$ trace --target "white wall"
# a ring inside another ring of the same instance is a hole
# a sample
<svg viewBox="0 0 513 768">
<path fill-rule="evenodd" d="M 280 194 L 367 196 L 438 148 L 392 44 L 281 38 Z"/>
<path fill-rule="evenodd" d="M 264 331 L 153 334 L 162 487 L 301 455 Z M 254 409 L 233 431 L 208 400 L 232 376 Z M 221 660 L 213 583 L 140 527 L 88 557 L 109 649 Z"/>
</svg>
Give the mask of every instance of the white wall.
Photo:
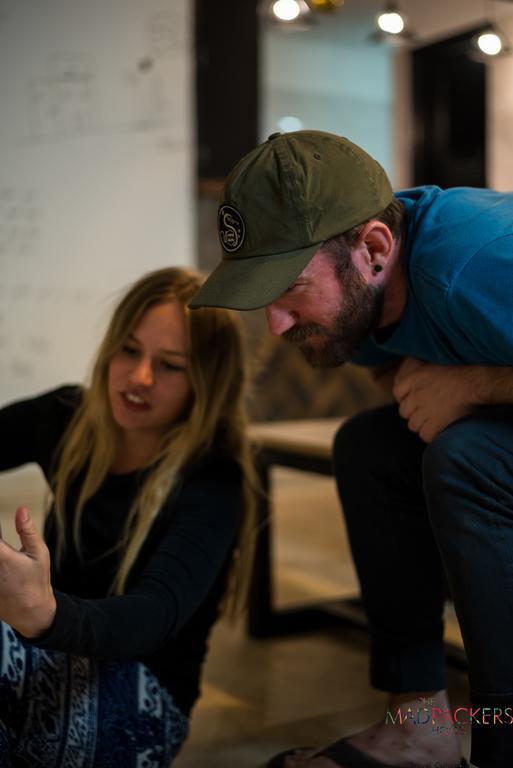
<svg viewBox="0 0 513 768">
<path fill-rule="evenodd" d="M 488 146 L 487 169 L 490 186 L 502 191 L 513 190 L 513 51 L 511 55 L 493 62 L 489 68 L 488 84 L 489 88 L 488 99 L 488 133 L 487 142 Z M 509 10 L 509 18 L 503 16 L 501 26 L 508 36 L 509 41 L 513 44 L 513 10 Z"/>
<path fill-rule="evenodd" d="M 496 58 L 486 57 L 488 94 L 487 115 L 487 174 L 488 186 L 501 190 L 513 190 L 513 48 L 509 55 Z M 491 1 L 485 4 L 480 0 L 452 0 L 451 4 L 442 0 L 432 0 L 431 4 L 422 0 L 406 0 L 402 5 L 408 7 L 410 19 L 418 39 L 418 44 L 428 44 L 478 26 L 488 20 L 494 22 L 513 45 L 513 3 Z M 412 123 L 410 77 L 407 58 L 403 53 L 398 53 L 395 65 L 395 118 L 394 122 L 396 182 L 398 186 L 407 186 L 411 181 L 411 160 L 413 136 Z"/>
<path fill-rule="evenodd" d="M 359 0 L 351 5 L 347 2 L 337 13 L 314 29 L 292 33 L 263 24 L 261 36 L 262 140 L 277 129 L 278 118 L 290 114 L 299 117 L 306 128 L 318 128 L 346 135 L 376 156 L 389 172 L 393 183 L 398 188 L 410 185 L 413 142 L 413 128 L 411 108 L 411 80 L 407 52 L 368 42 L 368 35 L 373 27 L 375 14 L 384 4 L 379 0 Z M 479 25 L 487 20 L 495 21 L 513 45 L 513 3 L 494 0 L 485 3 L 481 0 L 402 0 L 401 7 L 406 13 L 418 45 L 428 44 Z M 507 57 L 488 61 L 488 181 L 490 186 L 500 189 L 513 189 L 513 53 Z"/>
<path fill-rule="evenodd" d="M 192 114 L 192 9 L 188 0 L 27 0 L 3 0 L 0 7 L 0 367 L 0 402 L 69 381 L 82 380 L 117 292 L 145 271 L 169 264 L 191 264 L 194 260 L 194 136 Z"/>
<path fill-rule="evenodd" d="M 261 38 L 261 103 L 262 119 L 260 134 L 262 141 L 271 133 L 280 130 L 278 123 L 282 116 L 294 116 L 300 119 L 304 128 L 324 130 L 340 134 L 361 145 L 378 159 L 392 175 L 392 123 L 391 104 L 393 95 L 392 80 L 392 56 L 389 47 L 375 45 L 356 34 L 354 39 L 337 39 L 330 35 L 325 38 L 317 32 L 312 34 L 308 31 L 294 33 L 263 26 Z"/>
</svg>

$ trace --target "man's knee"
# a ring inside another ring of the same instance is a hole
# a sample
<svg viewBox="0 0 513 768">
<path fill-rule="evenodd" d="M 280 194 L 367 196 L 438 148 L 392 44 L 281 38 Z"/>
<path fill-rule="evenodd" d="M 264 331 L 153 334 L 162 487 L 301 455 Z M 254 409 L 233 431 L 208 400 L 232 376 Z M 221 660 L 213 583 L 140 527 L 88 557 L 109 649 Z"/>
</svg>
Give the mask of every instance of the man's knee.
<svg viewBox="0 0 513 768">
<path fill-rule="evenodd" d="M 470 520 L 472 509 L 479 510 L 488 499 L 496 501 L 500 498 L 508 505 L 513 502 L 512 461 L 510 426 L 478 416 L 462 419 L 445 429 L 425 450 L 423 456 L 423 481 L 425 494 L 432 520 L 436 521 L 438 513 L 445 518 L 449 515 L 464 514 Z"/>
<path fill-rule="evenodd" d="M 368 414 L 365 412 L 349 419 L 343 423 L 336 433 L 333 444 L 333 459 L 335 472 L 337 475 L 339 467 L 347 467 L 366 442 L 367 427 L 366 425 Z"/>
<path fill-rule="evenodd" d="M 450 426 L 440 433 L 431 444 L 426 447 L 423 456 L 423 472 L 424 482 L 427 487 L 442 481 L 449 475 L 457 475 L 464 471 L 465 463 L 468 458 L 468 454 L 472 452 L 472 444 L 474 443 L 475 427 L 472 421 L 462 420 Z"/>
<path fill-rule="evenodd" d="M 397 409 L 394 405 L 362 412 L 344 422 L 335 435 L 333 447 L 333 458 L 335 474 L 342 472 L 347 476 L 349 467 L 367 464 L 372 460 L 373 455 L 379 456 L 386 445 L 393 423 L 398 421 Z"/>
</svg>

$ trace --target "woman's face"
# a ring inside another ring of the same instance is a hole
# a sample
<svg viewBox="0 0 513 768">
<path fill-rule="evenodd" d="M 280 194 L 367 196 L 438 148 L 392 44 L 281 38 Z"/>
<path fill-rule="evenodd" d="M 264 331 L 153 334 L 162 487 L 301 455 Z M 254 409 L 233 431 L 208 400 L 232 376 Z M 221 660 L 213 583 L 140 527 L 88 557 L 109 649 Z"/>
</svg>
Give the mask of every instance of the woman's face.
<svg viewBox="0 0 513 768">
<path fill-rule="evenodd" d="M 113 417 L 120 428 L 126 432 L 159 438 L 171 423 L 177 420 L 190 400 L 192 391 L 188 373 L 189 359 L 189 346 L 184 306 L 177 301 L 156 305 L 148 310 L 122 347 L 111 359 L 108 374 L 108 393 Z"/>
</svg>

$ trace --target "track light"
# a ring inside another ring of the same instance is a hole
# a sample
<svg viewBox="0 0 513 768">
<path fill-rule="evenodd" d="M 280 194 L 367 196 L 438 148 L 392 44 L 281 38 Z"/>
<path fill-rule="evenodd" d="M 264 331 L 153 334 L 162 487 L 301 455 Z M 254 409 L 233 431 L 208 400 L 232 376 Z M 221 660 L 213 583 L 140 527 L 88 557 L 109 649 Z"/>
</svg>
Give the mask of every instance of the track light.
<svg viewBox="0 0 513 768">
<path fill-rule="evenodd" d="M 483 7 L 483 15 L 486 20 L 483 24 L 481 31 L 476 34 L 473 39 L 474 45 L 474 53 L 470 56 L 478 61 L 485 62 L 494 57 L 500 57 L 510 53 L 511 48 L 505 35 L 496 21 L 495 14 L 495 1 L 484 0 Z M 510 3 L 511 0 L 504 0 Z"/>
<path fill-rule="evenodd" d="M 298 22 L 309 20 L 312 14 L 311 9 L 305 0 L 272 0 L 266 3 L 267 9 L 266 15 L 269 20 L 276 22 L 285 26 L 289 25 L 296 26 Z"/>
<path fill-rule="evenodd" d="M 477 38 L 477 45 L 481 52 L 490 56 L 497 56 L 503 49 L 503 43 L 500 35 L 492 28 L 490 28 L 480 34 Z"/>
<path fill-rule="evenodd" d="M 297 0 L 276 0 L 272 5 L 272 11 L 274 15 L 279 21 L 286 22 L 292 21 L 298 18 L 300 14 L 300 7 Z"/>
<path fill-rule="evenodd" d="M 388 8 L 377 16 L 377 22 L 378 26 L 384 33 L 395 34 L 399 34 L 404 30 L 405 24 L 404 20 L 400 12 L 397 10 Z"/>
<path fill-rule="evenodd" d="M 376 28 L 369 38 L 375 42 L 385 42 L 394 45 L 402 45 L 413 41 L 413 37 L 408 27 L 406 17 L 397 4 L 393 2 L 385 2 L 383 10 L 376 16 Z"/>
<path fill-rule="evenodd" d="M 474 50 L 473 54 L 468 54 L 475 60 L 485 63 L 495 58 L 501 58 L 511 53 L 511 47 L 505 35 L 493 24 L 487 26 L 474 37 Z"/>
<path fill-rule="evenodd" d="M 297 30 L 308 29 L 317 22 L 320 15 L 327 15 L 338 11 L 343 7 L 345 0 L 260 0 L 259 11 L 264 20 L 275 24 L 285 29 Z"/>
</svg>

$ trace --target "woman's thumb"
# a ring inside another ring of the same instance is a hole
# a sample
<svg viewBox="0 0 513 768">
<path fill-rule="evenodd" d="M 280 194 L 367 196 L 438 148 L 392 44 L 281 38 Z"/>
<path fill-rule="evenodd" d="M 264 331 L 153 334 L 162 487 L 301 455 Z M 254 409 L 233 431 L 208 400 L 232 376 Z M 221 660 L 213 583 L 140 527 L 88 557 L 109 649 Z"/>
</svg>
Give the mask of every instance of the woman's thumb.
<svg viewBox="0 0 513 768">
<path fill-rule="evenodd" d="M 23 551 L 31 555 L 35 555 L 38 553 L 41 540 L 40 535 L 26 507 L 22 506 L 17 508 L 15 519 L 16 529 L 21 541 Z"/>
</svg>

